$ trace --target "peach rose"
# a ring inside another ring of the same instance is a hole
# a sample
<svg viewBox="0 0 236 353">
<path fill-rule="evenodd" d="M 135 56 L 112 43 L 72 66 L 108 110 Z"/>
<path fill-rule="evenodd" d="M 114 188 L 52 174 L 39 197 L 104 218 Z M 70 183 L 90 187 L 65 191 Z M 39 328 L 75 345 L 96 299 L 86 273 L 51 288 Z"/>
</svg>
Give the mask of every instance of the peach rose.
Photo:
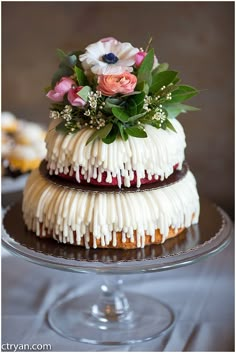
<svg viewBox="0 0 236 353">
<path fill-rule="evenodd" d="M 133 92 L 135 87 L 137 83 L 137 79 L 136 76 L 128 72 L 124 72 L 123 74 L 115 75 L 102 75 L 98 76 L 98 83 L 97 90 L 101 91 L 103 95 L 108 96 L 113 96 L 119 93 L 124 94 L 130 93 Z"/>
</svg>

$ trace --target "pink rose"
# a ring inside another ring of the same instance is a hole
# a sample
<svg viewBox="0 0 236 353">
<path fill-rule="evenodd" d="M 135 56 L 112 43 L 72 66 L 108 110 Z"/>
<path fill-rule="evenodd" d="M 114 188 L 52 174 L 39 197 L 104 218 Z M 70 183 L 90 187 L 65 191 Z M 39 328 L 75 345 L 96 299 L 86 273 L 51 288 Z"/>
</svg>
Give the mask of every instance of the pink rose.
<svg viewBox="0 0 236 353">
<path fill-rule="evenodd" d="M 71 88 L 68 93 L 67 97 L 69 102 L 70 102 L 72 106 L 79 106 L 81 107 L 85 105 L 86 103 L 82 98 L 77 95 L 77 94 L 83 87 L 84 86 L 79 86 L 75 88 Z"/>
<path fill-rule="evenodd" d="M 102 75 L 98 76 L 98 83 L 97 90 L 101 91 L 103 95 L 108 96 L 112 96 L 118 93 L 125 94 L 133 92 L 135 87 L 137 83 L 137 79 L 136 76 L 128 72 L 124 72 L 123 74 L 117 75 Z"/>
<path fill-rule="evenodd" d="M 62 77 L 60 81 L 55 85 L 54 89 L 49 91 L 46 96 L 53 101 L 58 102 L 64 101 L 63 100 L 63 98 L 66 93 L 71 89 L 72 85 L 75 85 L 75 83 L 71 78 L 67 77 Z"/>
<path fill-rule="evenodd" d="M 139 51 L 135 56 L 135 63 L 136 67 L 139 67 L 147 54 L 147 53 L 143 51 Z"/>
<path fill-rule="evenodd" d="M 135 56 L 135 63 L 136 67 L 139 67 L 142 63 L 147 54 L 147 52 L 141 51 L 139 51 Z M 158 65 L 158 61 L 156 56 L 154 56 L 154 60 L 153 69 L 155 69 Z"/>
</svg>

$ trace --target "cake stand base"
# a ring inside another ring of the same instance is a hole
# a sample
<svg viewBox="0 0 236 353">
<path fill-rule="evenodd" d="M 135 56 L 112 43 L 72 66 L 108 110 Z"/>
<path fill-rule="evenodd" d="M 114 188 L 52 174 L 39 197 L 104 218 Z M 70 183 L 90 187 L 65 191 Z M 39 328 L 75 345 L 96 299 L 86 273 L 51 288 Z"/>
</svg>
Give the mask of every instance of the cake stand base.
<svg viewBox="0 0 236 353">
<path fill-rule="evenodd" d="M 72 245 L 58 244 L 52 239 L 40 239 L 31 232 L 27 231 L 22 217 L 21 202 L 11 207 L 6 213 L 3 220 L 2 244 L 12 253 L 38 265 L 76 273 L 83 273 L 98 274 L 103 276 L 103 283 L 100 288 L 100 292 L 92 289 L 88 295 L 81 296 L 78 290 L 71 291 L 69 296 L 57 301 L 51 308 L 48 314 L 48 320 L 51 327 L 58 333 L 66 338 L 84 343 L 110 345 L 115 345 L 137 343 L 147 341 L 157 337 L 171 328 L 174 321 L 173 312 L 165 305 L 151 297 L 134 293 L 130 293 L 126 296 L 122 289 L 122 280 L 118 276 L 123 275 L 140 274 L 140 286 L 144 286 L 142 273 L 148 273 L 173 269 L 182 266 L 192 264 L 218 252 L 224 249 L 230 242 L 233 228 L 231 220 L 223 210 L 203 198 L 201 202 L 201 211 L 199 223 L 188 228 L 176 238 L 167 240 L 164 244 L 147 246 L 143 249 L 124 250 L 112 249 L 86 249 Z"/>
<path fill-rule="evenodd" d="M 50 310 L 48 314 L 48 320 L 51 327 L 59 334 L 69 339 L 83 343 L 107 345 L 116 345 L 136 343 L 147 341 L 157 337 L 171 328 L 174 321 L 174 315 L 172 311 L 168 306 L 153 298 L 147 296 L 129 292 L 126 296 L 120 291 L 115 294 L 105 290 L 106 285 L 102 285 L 101 288 L 103 292 L 99 301 L 96 293 L 83 296 L 72 294 L 68 297 L 56 302 Z"/>
</svg>

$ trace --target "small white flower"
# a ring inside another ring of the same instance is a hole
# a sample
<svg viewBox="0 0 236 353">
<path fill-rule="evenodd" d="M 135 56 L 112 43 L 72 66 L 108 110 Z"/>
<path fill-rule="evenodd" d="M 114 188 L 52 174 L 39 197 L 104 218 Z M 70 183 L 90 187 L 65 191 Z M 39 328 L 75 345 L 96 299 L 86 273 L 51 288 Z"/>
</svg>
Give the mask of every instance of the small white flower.
<svg viewBox="0 0 236 353">
<path fill-rule="evenodd" d="M 49 114 L 49 118 L 52 119 L 59 119 L 60 117 L 60 113 L 57 111 L 53 111 L 51 110 Z"/>
<path fill-rule="evenodd" d="M 97 93 L 92 92 L 88 95 L 88 99 L 89 105 L 92 109 L 96 109 L 97 107 L 97 102 L 98 96 L 97 98 Z"/>
<path fill-rule="evenodd" d="M 125 71 L 132 72 L 134 67 L 132 67 L 135 63 L 135 55 L 139 50 L 138 48 L 134 48 L 130 43 L 122 43 L 113 38 L 108 39 L 110 40 L 101 40 L 95 43 L 91 44 L 87 47 L 85 53 L 79 56 L 79 58 L 86 73 L 90 71 L 95 74 L 100 75 L 116 75 L 121 74 Z"/>
<path fill-rule="evenodd" d="M 70 114 L 66 113 L 61 112 L 63 113 L 61 115 L 63 119 L 69 122 L 72 118 Z"/>
<path fill-rule="evenodd" d="M 166 117 L 165 113 L 161 110 L 160 109 L 158 110 L 157 111 L 152 118 L 152 120 L 156 120 L 162 122 L 166 119 Z"/>
<path fill-rule="evenodd" d="M 90 116 L 91 113 L 90 110 L 86 110 L 84 114 L 86 116 Z"/>
<path fill-rule="evenodd" d="M 63 111 L 66 113 L 71 113 L 72 111 L 72 107 L 69 105 L 67 105 L 65 106 Z"/>
<path fill-rule="evenodd" d="M 148 113 L 151 109 L 150 110 L 149 105 L 151 105 L 152 101 L 152 97 L 150 96 L 145 96 L 144 101 L 143 109 L 147 111 Z"/>
</svg>

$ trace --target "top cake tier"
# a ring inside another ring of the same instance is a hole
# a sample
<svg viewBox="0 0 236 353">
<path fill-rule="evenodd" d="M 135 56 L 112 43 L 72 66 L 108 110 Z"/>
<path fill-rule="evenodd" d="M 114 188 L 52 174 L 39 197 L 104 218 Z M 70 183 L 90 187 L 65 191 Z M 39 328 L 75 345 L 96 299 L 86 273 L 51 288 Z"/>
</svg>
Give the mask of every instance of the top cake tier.
<svg viewBox="0 0 236 353">
<path fill-rule="evenodd" d="M 107 37 L 89 45 L 82 51 L 73 51 L 67 54 L 61 50 L 57 51 L 60 61 L 58 70 L 54 73 L 50 85 L 46 88 L 47 96 L 51 102 L 49 117 L 55 121 L 50 125 L 46 140 L 48 153 L 47 157 L 49 173 L 81 183 L 88 183 L 102 186 L 139 187 L 143 184 L 152 183 L 169 177 L 176 168 L 181 169 L 184 160 L 185 138 L 183 128 L 176 119 L 179 114 L 197 109 L 182 103 L 199 93 L 194 87 L 181 84 L 178 71 L 170 70 L 167 63 L 160 63 L 149 40 L 145 49 L 134 47 L 130 42 L 122 42 L 112 37 Z"/>
<path fill-rule="evenodd" d="M 55 174 L 67 178 L 74 179 L 78 182 L 86 182 L 99 185 L 115 185 L 129 187 L 135 185 L 139 187 L 143 184 L 167 178 L 172 174 L 175 168 L 181 169 L 184 158 L 184 150 L 186 146 L 185 139 L 185 135 L 182 127 L 178 120 L 173 119 L 172 123 L 176 131 L 157 129 L 149 125 L 145 126 L 147 133 L 147 138 L 142 139 L 131 137 L 126 141 L 117 138 L 112 144 L 104 144 L 101 139 L 97 139 L 86 145 L 86 142 L 93 132 L 89 128 L 81 130 L 74 134 L 65 135 L 57 131 L 54 126 L 59 122 L 53 121 L 50 125 L 46 138 L 48 169 L 50 174 Z"/>
</svg>

